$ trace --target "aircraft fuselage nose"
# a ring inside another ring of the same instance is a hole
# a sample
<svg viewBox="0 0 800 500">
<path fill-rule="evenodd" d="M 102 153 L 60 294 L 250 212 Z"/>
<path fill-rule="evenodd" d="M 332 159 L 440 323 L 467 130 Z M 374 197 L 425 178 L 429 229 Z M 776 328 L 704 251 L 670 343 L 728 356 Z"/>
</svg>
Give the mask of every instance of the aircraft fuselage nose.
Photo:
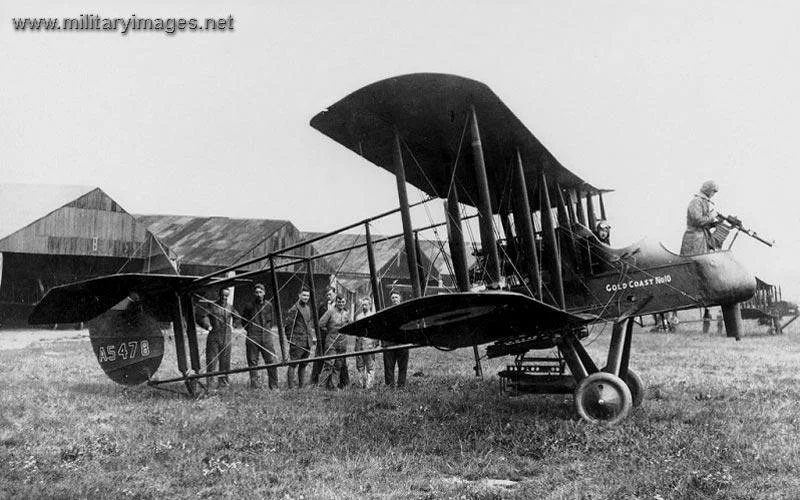
<svg viewBox="0 0 800 500">
<path fill-rule="evenodd" d="M 754 295 L 756 288 L 755 277 L 727 251 L 692 256 L 701 279 L 705 303 L 714 304 L 731 304 L 746 301 Z"/>
</svg>

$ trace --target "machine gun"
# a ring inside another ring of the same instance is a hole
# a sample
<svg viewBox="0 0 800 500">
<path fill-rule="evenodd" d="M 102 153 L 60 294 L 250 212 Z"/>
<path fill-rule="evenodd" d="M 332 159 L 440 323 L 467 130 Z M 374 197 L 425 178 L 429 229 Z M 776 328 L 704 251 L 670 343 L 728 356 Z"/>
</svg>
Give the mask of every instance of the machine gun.
<svg viewBox="0 0 800 500">
<path fill-rule="evenodd" d="M 712 237 L 718 248 L 721 248 L 723 242 L 727 236 L 731 229 L 736 229 L 745 234 L 770 247 L 774 246 L 774 240 L 770 241 L 761 237 L 754 231 L 744 227 L 741 220 L 735 216 L 717 214 L 717 218 L 720 223 L 712 235 Z"/>
</svg>

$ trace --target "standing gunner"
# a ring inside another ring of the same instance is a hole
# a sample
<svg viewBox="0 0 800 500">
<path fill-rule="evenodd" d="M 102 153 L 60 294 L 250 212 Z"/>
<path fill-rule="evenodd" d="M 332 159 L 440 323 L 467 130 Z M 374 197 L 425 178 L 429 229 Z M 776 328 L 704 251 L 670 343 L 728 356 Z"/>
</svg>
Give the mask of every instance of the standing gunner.
<svg viewBox="0 0 800 500">
<path fill-rule="evenodd" d="M 687 226 L 683 237 L 680 255 L 694 255 L 706 253 L 714 250 L 714 245 L 711 236 L 711 230 L 717 223 L 717 215 L 712 198 L 719 190 L 717 183 L 712 180 L 704 182 L 699 193 L 694 195 L 687 208 Z"/>
</svg>

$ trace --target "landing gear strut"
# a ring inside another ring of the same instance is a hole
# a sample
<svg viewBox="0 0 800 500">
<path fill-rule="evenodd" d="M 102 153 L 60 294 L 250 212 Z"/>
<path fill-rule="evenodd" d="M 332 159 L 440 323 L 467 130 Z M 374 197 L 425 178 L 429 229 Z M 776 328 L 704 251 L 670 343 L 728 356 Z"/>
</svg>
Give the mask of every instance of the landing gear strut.
<svg viewBox="0 0 800 500">
<path fill-rule="evenodd" d="M 625 419 L 633 408 L 640 405 L 644 396 L 644 386 L 638 374 L 628 368 L 633 326 L 633 318 L 624 316 L 614 324 L 607 362 L 603 371 L 599 370 L 579 340 L 572 334 L 565 335 L 558 346 L 578 385 L 574 393 L 576 411 L 581 418 L 589 422 L 607 425 L 614 425 Z"/>
</svg>

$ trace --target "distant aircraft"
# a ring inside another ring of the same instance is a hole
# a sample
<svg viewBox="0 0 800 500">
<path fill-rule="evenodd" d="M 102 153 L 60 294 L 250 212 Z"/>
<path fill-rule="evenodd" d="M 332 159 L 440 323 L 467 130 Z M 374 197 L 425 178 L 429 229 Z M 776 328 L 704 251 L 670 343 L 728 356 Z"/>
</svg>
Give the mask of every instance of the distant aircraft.
<svg viewBox="0 0 800 500">
<path fill-rule="evenodd" d="M 784 329 L 800 316 L 800 310 L 797 304 L 783 299 L 780 287 L 767 283 L 756 276 L 756 291 L 753 297 L 742 304 L 741 313 L 743 319 L 754 319 L 763 325 L 769 325 L 771 333 L 782 334 Z M 783 317 L 790 317 L 784 322 Z"/>
<path fill-rule="evenodd" d="M 485 84 L 459 76 L 423 73 L 398 76 L 367 85 L 312 118 L 311 126 L 395 176 L 400 208 L 205 276 L 112 275 L 51 289 L 31 314 L 31 324 L 94 320 L 90 324 L 91 342 L 102 367 L 113 380 L 124 384 L 183 382 L 194 393 L 198 380 L 219 374 L 202 372 L 191 293 L 212 286 L 221 286 L 253 275 L 249 271 L 230 278 L 222 276 L 257 262 L 269 262 L 276 296 L 275 259 L 313 242 L 354 227 L 365 226 L 370 251 L 369 223 L 399 210 L 414 297 L 396 307 L 382 308 L 382 299 L 376 294 L 377 313 L 343 328 L 342 333 L 441 349 L 471 347 L 486 344 L 488 357 L 515 356 L 515 364 L 503 375 L 546 391 L 573 392 L 577 413 L 585 420 L 611 425 L 624 419 L 643 399 L 645 386 L 630 366 L 633 317 L 676 310 L 721 305 L 728 330 L 739 331 L 738 303 L 753 296 L 756 281 L 727 250 L 686 257 L 644 241 L 622 248 L 613 248 L 599 240 L 593 231 L 599 220 L 608 220 L 602 196 L 609 191 L 593 186 L 564 167 Z M 456 277 L 457 293 L 424 296 L 425 282 L 417 266 L 418 233 L 426 228 L 412 228 L 407 183 L 430 195 L 426 203 L 444 199 L 450 263 Z M 156 321 L 173 321 L 180 378 L 154 380 L 163 352 L 163 338 Z M 581 342 L 590 324 L 613 320 L 609 351 L 603 362 L 594 361 Z M 468 269 L 464 206 L 476 207 L 480 241 L 471 243 L 478 260 L 477 272 Z M 528 350 L 557 348 L 557 362 L 539 366 L 526 363 Z M 283 327 L 279 323 L 283 360 L 276 365 L 287 365 Z M 375 268 L 371 264 L 372 291 L 379 290 Z M 295 263 L 309 263 L 314 257 L 297 257 Z M 477 281 L 483 290 L 473 291 Z M 186 359 L 186 340 L 191 363 Z"/>
</svg>

